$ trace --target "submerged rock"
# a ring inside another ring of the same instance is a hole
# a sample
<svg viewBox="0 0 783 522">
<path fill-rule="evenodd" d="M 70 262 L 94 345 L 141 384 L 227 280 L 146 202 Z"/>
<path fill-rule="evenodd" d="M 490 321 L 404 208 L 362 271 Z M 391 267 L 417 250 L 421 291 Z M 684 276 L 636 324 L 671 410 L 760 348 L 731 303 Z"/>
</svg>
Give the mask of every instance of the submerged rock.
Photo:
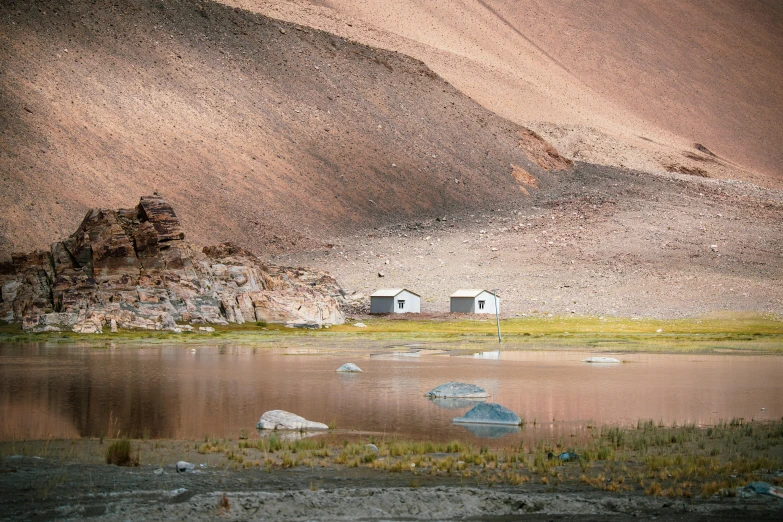
<svg viewBox="0 0 783 522">
<path fill-rule="evenodd" d="M 438 386 L 425 394 L 425 397 L 436 398 L 486 398 L 490 396 L 484 389 L 476 385 L 452 381 Z"/>
<path fill-rule="evenodd" d="M 453 423 L 478 424 L 497 424 L 517 426 L 522 424 L 521 418 L 514 412 L 496 403 L 480 403 L 465 414 L 465 416 L 453 419 Z"/>
<path fill-rule="evenodd" d="M 310 421 L 292 413 L 282 410 L 272 410 L 264 413 L 261 417 L 257 425 L 257 429 L 268 430 L 328 430 L 329 428 L 326 424 Z"/>
<path fill-rule="evenodd" d="M 338 372 L 362 372 L 362 371 L 356 364 L 352 363 L 345 363 L 336 370 Z"/>
<path fill-rule="evenodd" d="M 618 364 L 622 362 L 616 358 L 608 357 L 590 357 L 583 360 L 582 362 L 588 363 L 607 364 Z"/>
</svg>

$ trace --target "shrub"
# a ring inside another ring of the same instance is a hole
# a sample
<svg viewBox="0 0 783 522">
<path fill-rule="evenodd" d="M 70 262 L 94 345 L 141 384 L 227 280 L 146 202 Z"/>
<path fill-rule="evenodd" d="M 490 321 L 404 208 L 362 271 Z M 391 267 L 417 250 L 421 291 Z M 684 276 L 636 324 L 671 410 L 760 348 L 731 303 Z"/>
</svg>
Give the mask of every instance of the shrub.
<svg viewBox="0 0 783 522">
<path fill-rule="evenodd" d="M 131 442 L 127 439 L 120 440 L 110 444 L 106 452 L 106 463 L 121 466 L 128 466 L 130 467 L 139 465 L 139 458 L 138 451 L 134 459 L 131 454 Z"/>
</svg>

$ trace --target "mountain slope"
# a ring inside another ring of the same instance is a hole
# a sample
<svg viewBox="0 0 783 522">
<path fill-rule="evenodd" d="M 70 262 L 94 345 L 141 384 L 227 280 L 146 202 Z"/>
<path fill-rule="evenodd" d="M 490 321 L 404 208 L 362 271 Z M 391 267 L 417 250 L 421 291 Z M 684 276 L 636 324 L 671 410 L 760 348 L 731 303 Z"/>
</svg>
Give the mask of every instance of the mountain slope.
<svg viewBox="0 0 783 522">
<path fill-rule="evenodd" d="M 560 151 L 574 158 L 607 165 L 624 166 L 651 171 L 697 169 L 713 177 L 747 180 L 765 186 L 783 187 L 783 153 L 778 145 L 783 139 L 783 4 L 770 0 L 736 2 L 729 0 L 668 2 L 664 1 L 502 0 L 401 0 L 392 4 L 381 0 L 224 0 L 230 4 L 322 28 L 380 47 L 397 50 L 422 60 L 452 84 L 499 115 L 544 133 Z M 699 153 L 698 142 L 724 160 Z"/>
<path fill-rule="evenodd" d="M 406 220 L 520 200 L 525 194 L 511 172 L 516 168 L 534 175 L 544 187 L 551 175 L 528 159 L 520 146 L 522 128 L 492 114 L 450 86 L 417 60 L 392 52 L 373 49 L 339 37 L 210 2 L 131 0 L 116 2 L 4 2 L 0 8 L 0 52 L 3 56 L 0 90 L 0 209 L 0 253 L 42 247 L 76 227 L 73 218 L 90 207 L 124 207 L 142 194 L 161 191 L 177 209 L 188 237 L 201 242 L 231 241 L 279 249 L 316 243 L 322 235 L 397 220 Z"/>
</svg>

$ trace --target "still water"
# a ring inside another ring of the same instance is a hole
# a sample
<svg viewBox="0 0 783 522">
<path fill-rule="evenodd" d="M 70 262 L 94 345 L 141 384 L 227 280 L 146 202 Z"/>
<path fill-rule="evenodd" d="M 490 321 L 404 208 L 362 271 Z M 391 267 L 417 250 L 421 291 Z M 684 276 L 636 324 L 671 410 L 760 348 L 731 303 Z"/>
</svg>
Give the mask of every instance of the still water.
<svg viewBox="0 0 783 522">
<path fill-rule="evenodd" d="M 116 433 L 163 438 L 238 437 L 243 431 L 254 436 L 254 427 L 264 410 L 284 409 L 316 421 L 336 424 L 337 428 L 442 440 L 497 436 L 504 433 L 470 432 L 450 420 L 464 414 L 472 405 L 463 401 L 436 403 L 422 397 L 428 390 L 451 380 L 477 384 L 488 391 L 493 401 L 512 409 L 527 421 L 527 429 L 552 430 L 589 424 L 635 424 L 638 419 L 683 423 L 710 424 L 733 418 L 776 419 L 783 417 L 783 356 L 620 354 L 621 364 L 598 366 L 581 362 L 592 352 L 516 350 L 475 354 L 413 349 L 399 354 L 387 343 L 344 347 L 289 346 L 197 346 L 169 346 L 97 348 L 55 345 L 0 345 L 0 439 L 97 436 Z M 345 362 L 356 362 L 365 372 L 358 374 L 335 373 L 335 369 Z"/>
</svg>

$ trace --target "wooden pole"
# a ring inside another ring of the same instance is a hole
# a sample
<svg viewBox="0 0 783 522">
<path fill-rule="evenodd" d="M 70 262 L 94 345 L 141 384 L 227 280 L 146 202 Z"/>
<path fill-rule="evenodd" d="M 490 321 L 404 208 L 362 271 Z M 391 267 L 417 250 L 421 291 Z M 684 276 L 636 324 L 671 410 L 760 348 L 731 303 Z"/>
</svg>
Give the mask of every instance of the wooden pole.
<svg viewBox="0 0 783 522">
<path fill-rule="evenodd" d="M 499 310 L 497 296 L 497 289 L 493 289 L 495 305 L 496 315 L 497 328 L 498 338 L 498 342 L 500 343 L 502 342 L 500 325 L 499 318 Z"/>
</svg>

